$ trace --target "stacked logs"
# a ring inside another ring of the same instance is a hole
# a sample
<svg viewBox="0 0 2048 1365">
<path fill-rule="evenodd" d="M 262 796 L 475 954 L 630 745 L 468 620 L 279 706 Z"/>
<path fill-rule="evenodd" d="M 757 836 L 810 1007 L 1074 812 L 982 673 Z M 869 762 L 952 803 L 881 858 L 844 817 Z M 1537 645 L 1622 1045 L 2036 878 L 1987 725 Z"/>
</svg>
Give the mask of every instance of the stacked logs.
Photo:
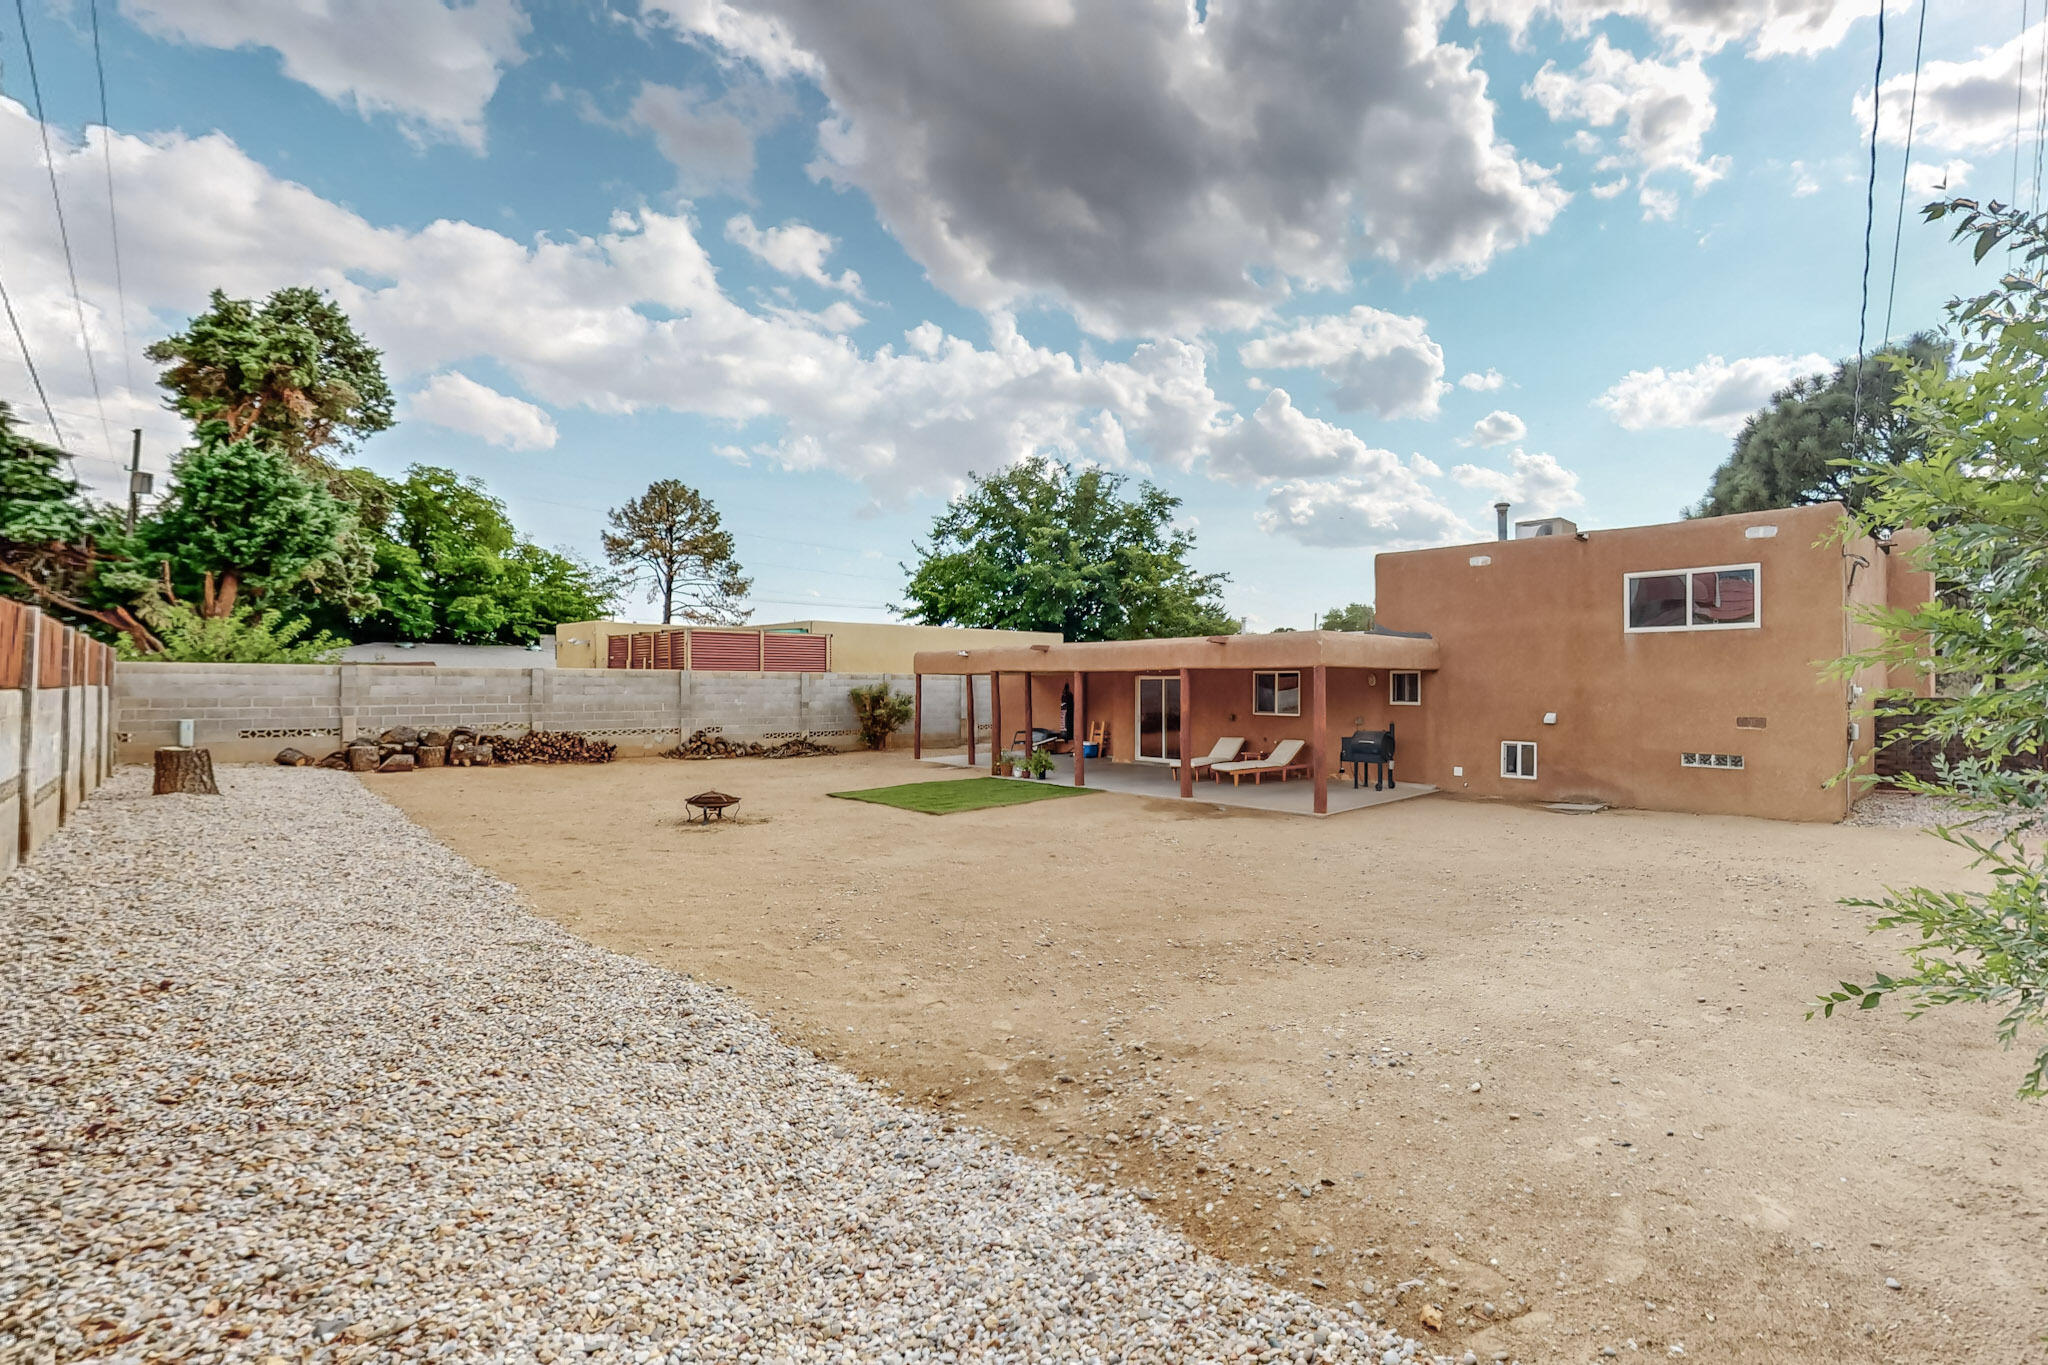
<svg viewBox="0 0 2048 1365">
<path fill-rule="evenodd" d="M 714 759 L 751 757 L 786 758 L 828 755 L 837 751 L 802 737 L 793 737 L 771 746 L 756 742 L 727 740 L 715 730 L 699 729 L 675 746 L 663 752 L 664 757 L 691 759 Z"/>
<path fill-rule="evenodd" d="M 465 726 L 445 731 L 422 731 L 412 726 L 396 726 L 375 737 L 359 736 L 317 762 L 317 766 L 356 772 L 404 772 L 422 768 L 488 766 L 497 763 L 598 763 L 611 761 L 617 753 L 614 745 L 568 732 L 538 732 L 530 735 L 490 736 Z M 317 761 L 297 748 L 287 747 L 277 754 L 274 762 L 284 766 L 314 766 Z"/>
<path fill-rule="evenodd" d="M 496 761 L 503 763 L 581 764 L 611 762 L 616 756 L 616 744 L 592 739 L 573 732 L 534 731 L 529 733 L 485 738 L 488 745 L 495 753 Z"/>
</svg>

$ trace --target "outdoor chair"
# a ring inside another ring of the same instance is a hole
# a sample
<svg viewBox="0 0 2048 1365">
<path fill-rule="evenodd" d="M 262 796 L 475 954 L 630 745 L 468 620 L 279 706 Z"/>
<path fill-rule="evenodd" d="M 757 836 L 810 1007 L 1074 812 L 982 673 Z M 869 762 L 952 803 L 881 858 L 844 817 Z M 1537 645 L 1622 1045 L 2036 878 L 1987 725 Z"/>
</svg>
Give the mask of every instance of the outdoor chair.
<svg viewBox="0 0 2048 1365">
<path fill-rule="evenodd" d="M 1191 764 L 1198 780 L 1216 764 L 1231 762 L 1238 759 L 1246 741 L 1241 737 L 1224 737 L 1218 739 L 1209 753 L 1192 759 Z"/>
<path fill-rule="evenodd" d="M 1269 757 L 1262 759 L 1212 764 L 1211 771 L 1219 776 L 1228 773 L 1235 787 L 1246 776 L 1251 776 L 1257 786 L 1266 775 L 1274 775 L 1283 781 L 1294 775 L 1311 775 L 1312 764 L 1299 758 L 1305 742 L 1297 739 L 1288 739 L 1280 742 Z"/>
</svg>

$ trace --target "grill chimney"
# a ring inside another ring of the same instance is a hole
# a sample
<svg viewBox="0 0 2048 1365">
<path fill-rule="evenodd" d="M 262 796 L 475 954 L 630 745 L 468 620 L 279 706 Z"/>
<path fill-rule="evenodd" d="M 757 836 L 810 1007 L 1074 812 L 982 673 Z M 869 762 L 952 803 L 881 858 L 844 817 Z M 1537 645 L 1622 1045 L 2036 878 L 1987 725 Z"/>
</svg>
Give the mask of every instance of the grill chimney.
<svg viewBox="0 0 2048 1365">
<path fill-rule="evenodd" d="M 1497 540 L 1504 541 L 1509 540 L 1509 512 L 1511 505 L 1508 501 L 1502 500 L 1492 504 L 1497 516 Z"/>
</svg>

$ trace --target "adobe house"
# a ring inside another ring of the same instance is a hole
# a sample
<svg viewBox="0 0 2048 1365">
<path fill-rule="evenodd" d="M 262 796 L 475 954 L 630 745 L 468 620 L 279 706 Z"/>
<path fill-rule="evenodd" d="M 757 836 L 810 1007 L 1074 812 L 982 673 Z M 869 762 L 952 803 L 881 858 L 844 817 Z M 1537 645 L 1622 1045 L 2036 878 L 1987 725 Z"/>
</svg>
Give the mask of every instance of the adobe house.
<svg viewBox="0 0 2048 1365">
<path fill-rule="evenodd" d="M 1888 680 L 1867 672 L 1851 682 L 1822 676 L 1823 664 L 1869 642 L 1851 608 L 1919 603 L 1932 595 L 1931 577 L 1908 566 L 1904 552 L 1856 534 L 1841 541 L 1842 508 L 1824 505 L 1615 530 L 1581 531 L 1563 518 L 1524 522 L 1492 542 L 1377 555 L 1377 629 L 1074 644 L 1058 643 L 918 652 L 915 673 L 989 676 L 990 740 L 1001 749 L 1026 728 L 1079 738 L 1106 724 L 1107 756 L 1072 758 L 1071 781 L 1085 785 L 1088 763 L 1157 765 L 1190 797 L 1201 774 L 1181 756 L 1206 754 L 1220 736 L 1246 737 L 1249 750 L 1300 740 L 1305 765 L 1288 808 L 1327 814 L 1343 735 L 1395 726 L 1397 783 L 1481 797 L 1832 822 L 1846 816 L 1854 790 L 1829 780 L 1853 764 L 1866 770 L 1874 745 L 1863 694 Z"/>
</svg>

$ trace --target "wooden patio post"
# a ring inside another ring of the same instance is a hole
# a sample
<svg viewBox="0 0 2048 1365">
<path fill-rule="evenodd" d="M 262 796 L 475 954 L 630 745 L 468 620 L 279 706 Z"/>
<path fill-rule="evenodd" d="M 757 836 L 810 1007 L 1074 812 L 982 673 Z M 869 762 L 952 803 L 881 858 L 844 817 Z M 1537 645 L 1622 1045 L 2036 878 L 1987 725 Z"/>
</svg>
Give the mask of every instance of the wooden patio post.
<svg viewBox="0 0 2048 1365">
<path fill-rule="evenodd" d="M 1321 815 L 1328 814 L 1328 778 L 1327 665 L 1318 663 L 1312 671 L 1311 707 L 1311 758 L 1313 778 L 1314 813 Z"/>
<path fill-rule="evenodd" d="M 922 714 L 922 673 L 914 674 L 913 735 L 913 761 L 921 760 Z"/>
<path fill-rule="evenodd" d="M 1035 750 L 1033 693 L 1034 675 L 1029 672 L 1022 674 L 1024 685 L 1024 724 L 1025 746 L 1024 753 L 1027 760 Z"/>
<path fill-rule="evenodd" d="M 1192 731 L 1192 670 L 1184 668 L 1179 671 L 1180 713 L 1179 742 L 1179 796 L 1188 800 L 1193 794 L 1193 770 L 1191 762 L 1193 742 Z"/>
<path fill-rule="evenodd" d="M 1078 670 L 1073 675 L 1072 685 L 1073 693 L 1072 726 L 1070 735 L 1073 759 L 1073 785 L 1078 787 L 1084 786 L 1085 762 L 1084 746 L 1086 733 L 1085 706 L 1085 674 Z"/>
<path fill-rule="evenodd" d="M 991 671 L 991 742 L 992 774 L 1002 762 L 1007 750 L 1003 727 L 1000 688 L 1001 673 Z"/>
<path fill-rule="evenodd" d="M 966 742 L 967 763 L 970 768 L 976 765 L 976 720 L 974 687 L 975 675 L 971 674 L 963 675 L 965 684 Z"/>
</svg>

